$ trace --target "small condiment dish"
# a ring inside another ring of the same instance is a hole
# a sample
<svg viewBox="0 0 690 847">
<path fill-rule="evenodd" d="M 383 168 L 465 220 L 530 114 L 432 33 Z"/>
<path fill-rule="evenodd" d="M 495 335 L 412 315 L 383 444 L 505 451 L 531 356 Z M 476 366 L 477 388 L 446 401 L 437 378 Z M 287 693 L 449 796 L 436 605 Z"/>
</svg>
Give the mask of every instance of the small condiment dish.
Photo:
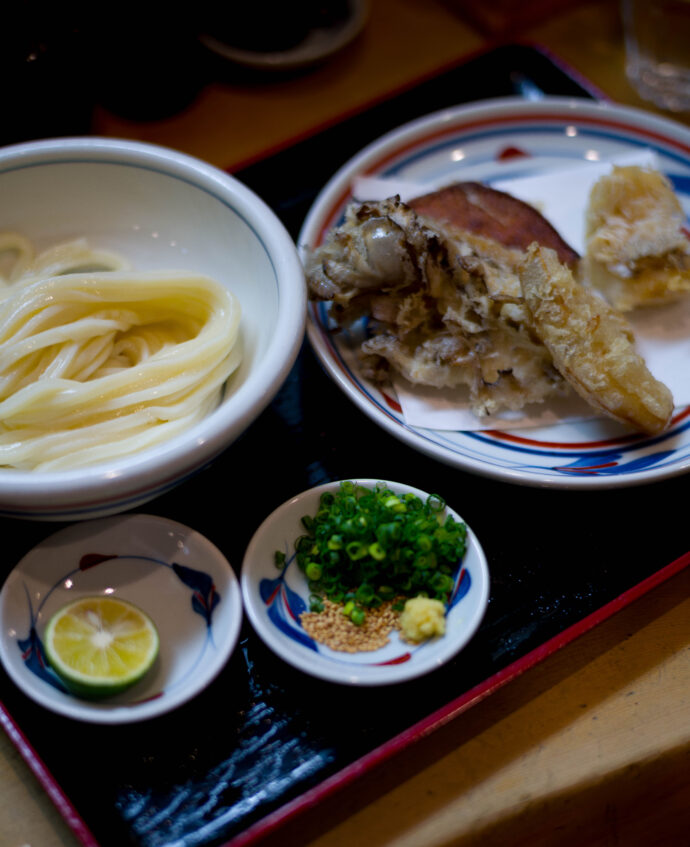
<svg viewBox="0 0 690 847">
<path fill-rule="evenodd" d="M 238 640 L 242 619 L 242 605 L 239 583 L 228 561 L 208 539 L 182 524 L 155 516 L 136 514 L 78 523 L 56 532 L 27 553 L 9 575 L 0 593 L 0 659 L 11 680 L 32 700 L 57 714 L 90 723 L 121 724 L 152 718 L 180 706 L 204 689 L 224 667 Z M 68 692 L 46 661 L 42 640 L 45 627 L 55 612 L 74 599 L 95 595 L 109 595 L 133 603 L 149 615 L 161 637 L 158 657 L 143 679 L 125 692 L 103 700 L 83 700 Z"/>
<path fill-rule="evenodd" d="M 475 534 L 467 526 L 467 550 L 455 573 L 451 599 L 446 608 L 446 633 L 415 645 L 402 640 L 397 630 L 391 632 L 388 644 L 374 651 L 351 653 L 333 650 L 311 638 L 300 623 L 300 615 L 309 609 L 310 593 L 306 578 L 298 566 L 293 554 L 295 540 L 306 532 L 300 520 L 306 515 L 315 516 L 323 492 L 336 492 L 342 483 L 335 481 L 302 492 L 277 508 L 257 529 L 245 553 L 240 581 L 245 611 L 253 627 L 265 644 L 282 659 L 303 672 L 330 682 L 360 686 L 378 686 L 413 679 L 436 669 L 454 657 L 471 639 L 481 622 L 489 600 L 489 572 L 485 555 Z M 428 494 L 410 486 L 394 482 L 365 479 L 356 481 L 359 485 L 373 489 L 380 481 L 397 494 L 411 493 L 426 502 Z M 275 561 L 275 551 L 286 554 L 286 566 L 280 570 Z M 445 512 L 461 522 L 459 514 L 446 505 Z"/>
</svg>

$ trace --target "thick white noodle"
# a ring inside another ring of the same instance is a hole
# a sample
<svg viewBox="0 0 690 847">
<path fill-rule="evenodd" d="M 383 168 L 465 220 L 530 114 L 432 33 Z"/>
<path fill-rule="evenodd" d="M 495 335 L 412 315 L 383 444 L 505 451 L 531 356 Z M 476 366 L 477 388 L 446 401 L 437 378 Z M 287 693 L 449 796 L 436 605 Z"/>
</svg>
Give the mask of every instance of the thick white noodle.
<svg viewBox="0 0 690 847">
<path fill-rule="evenodd" d="M 236 297 L 215 279 L 187 272 L 136 272 L 116 253 L 92 250 L 84 240 L 61 244 L 35 256 L 31 243 L 21 235 L 0 233 L 0 259 L 10 254 L 9 271 L 0 278 L 0 467 L 57 471 L 109 461 L 167 440 L 207 416 L 219 404 L 226 381 L 242 359 L 239 338 L 240 308 Z"/>
</svg>

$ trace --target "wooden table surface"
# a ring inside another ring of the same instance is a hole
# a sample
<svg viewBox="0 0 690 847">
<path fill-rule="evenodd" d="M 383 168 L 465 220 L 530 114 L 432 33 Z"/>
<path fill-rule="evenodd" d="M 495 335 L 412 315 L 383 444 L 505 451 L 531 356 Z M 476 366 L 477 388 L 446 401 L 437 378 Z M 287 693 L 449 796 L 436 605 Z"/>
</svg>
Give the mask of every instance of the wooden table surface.
<svg viewBox="0 0 690 847">
<path fill-rule="evenodd" d="M 269 839 L 271 844 L 343 847 L 362 842 L 370 847 L 457 847 L 464 845 L 593 846 L 690 845 L 690 569 L 686 569 L 510 683 L 448 725 L 418 743 Z M 301 74 L 257 80 L 240 77 L 213 80 L 183 112 L 155 122 L 130 122 L 100 110 L 93 121 L 96 133 L 157 142 L 190 153 L 223 168 L 233 168 L 354 110 L 492 43 L 492 37 L 461 14 L 461 0 L 373 0 L 367 26 L 353 43 L 319 67 Z M 626 80 L 618 3 L 613 0 L 596 2 L 522 3 L 542 10 L 503 38 L 543 44 L 613 101 L 657 111 L 639 98 Z M 4 732 L 0 734 L 0 847 L 74 847 L 78 843 Z M 688 114 L 673 117 L 689 124 Z"/>
</svg>

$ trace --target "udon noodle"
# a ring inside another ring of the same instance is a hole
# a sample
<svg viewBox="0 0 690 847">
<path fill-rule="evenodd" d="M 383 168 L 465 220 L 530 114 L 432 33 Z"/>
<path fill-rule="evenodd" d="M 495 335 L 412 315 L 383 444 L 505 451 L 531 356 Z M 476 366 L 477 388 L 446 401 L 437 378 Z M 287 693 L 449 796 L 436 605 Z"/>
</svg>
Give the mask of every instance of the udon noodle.
<svg viewBox="0 0 690 847">
<path fill-rule="evenodd" d="M 240 363 L 239 325 L 241 311 L 236 297 L 212 278 L 189 272 L 167 271 L 135 272 L 119 254 L 92 249 L 84 239 L 58 245 L 36 255 L 30 242 L 19 234 L 0 234 L 0 253 L 6 273 L 0 278 L 0 466 L 23 469 L 62 470 L 117 459 L 173 437 L 207 416 L 219 404 L 225 382 Z"/>
</svg>

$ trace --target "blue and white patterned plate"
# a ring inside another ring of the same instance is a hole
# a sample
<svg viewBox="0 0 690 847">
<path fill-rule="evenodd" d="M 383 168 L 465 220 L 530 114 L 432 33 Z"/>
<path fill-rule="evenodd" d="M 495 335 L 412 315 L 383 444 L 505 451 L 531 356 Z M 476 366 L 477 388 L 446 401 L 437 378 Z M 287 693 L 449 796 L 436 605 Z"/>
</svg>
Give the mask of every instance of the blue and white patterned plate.
<svg viewBox="0 0 690 847">
<path fill-rule="evenodd" d="M 405 642 L 393 631 L 387 645 L 375 651 L 352 654 L 333 650 L 313 640 L 300 624 L 300 614 L 308 610 L 310 594 L 306 579 L 294 560 L 294 541 L 305 532 L 300 518 L 316 513 L 322 492 L 337 490 L 341 482 L 335 481 L 307 490 L 289 500 L 272 513 L 258 528 L 245 553 L 240 581 L 245 610 L 255 630 L 269 648 L 285 661 L 308 674 L 333 682 L 361 686 L 385 685 L 411 679 L 432 671 L 456 655 L 473 636 L 483 617 L 489 599 L 489 573 L 485 556 L 478 540 L 468 526 L 467 550 L 455 573 L 455 585 L 446 613 L 446 634 L 415 646 Z M 402 484 L 384 481 L 396 493 L 411 492 L 425 501 L 429 494 Z M 276 551 L 286 552 L 287 565 L 282 571 L 277 569 L 274 557 Z M 363 486 L 373 488 L 379 480 L 357 480 Z M 447 506 L 446 513 L 461 521 L 459 514 Z"/>
<path fill-rule="evenodd" d="M 154 717 L 181 705 L 205 688 L 223 668 L 237 643 L 242 619 L 242 605 L 238 581 L 226 558 L 204 536 L 176 522 L 154 516 L 135 514 L 75 524 L 54 534 L 33 548 L 13 569 L 0 592 L 0 658 L 9 676 L 32 700 L 59 714 L 94 723 L 127 723 Z M 149 614 L 159 631 L 160 653 L 151 671 L 128 691 L 103 701 L 84 701 L 68 693 L 45 659 L 41 636 L 53 612 L 80 596 L 108 594 L 132 602 Z"/>
<path fill-rule="evenodd" d="M 340 221 L 357 177 L 374 176 L 433 186 L 461 179 L 492 181 L 537 174 L 648 149 L 655 151 L 661 169 L 669 175 L 687 213 L 690 209 L 690 128 L 639 110 L 583 100 L 548 98 L 534 102 L 513 98 L 486 101 L 440 112 L 405 125 L 370 145 L 337 172 L 320 193 L 304 223 L 299 242 L 302 254 L 320 243 L 328 229 Z M 358 333 L 333 332 L 326 304 L 309 304 L 308 338 L 327 372 L 352 401 L 382 428 L 411 447 L 460 469 L 515 483 L 558 488 L 618 487 L 656 481 L 690 470 L 690 407 L 677 408 L 670 430 L 652 439 L 631 433 L 612 421 L 597 419 L 532 429 L 495 431 L 454 431 L 427 429 L 407 424 L 395 396 L 369 383 L 360 374 L 357 361 Z"/>
</svg>

